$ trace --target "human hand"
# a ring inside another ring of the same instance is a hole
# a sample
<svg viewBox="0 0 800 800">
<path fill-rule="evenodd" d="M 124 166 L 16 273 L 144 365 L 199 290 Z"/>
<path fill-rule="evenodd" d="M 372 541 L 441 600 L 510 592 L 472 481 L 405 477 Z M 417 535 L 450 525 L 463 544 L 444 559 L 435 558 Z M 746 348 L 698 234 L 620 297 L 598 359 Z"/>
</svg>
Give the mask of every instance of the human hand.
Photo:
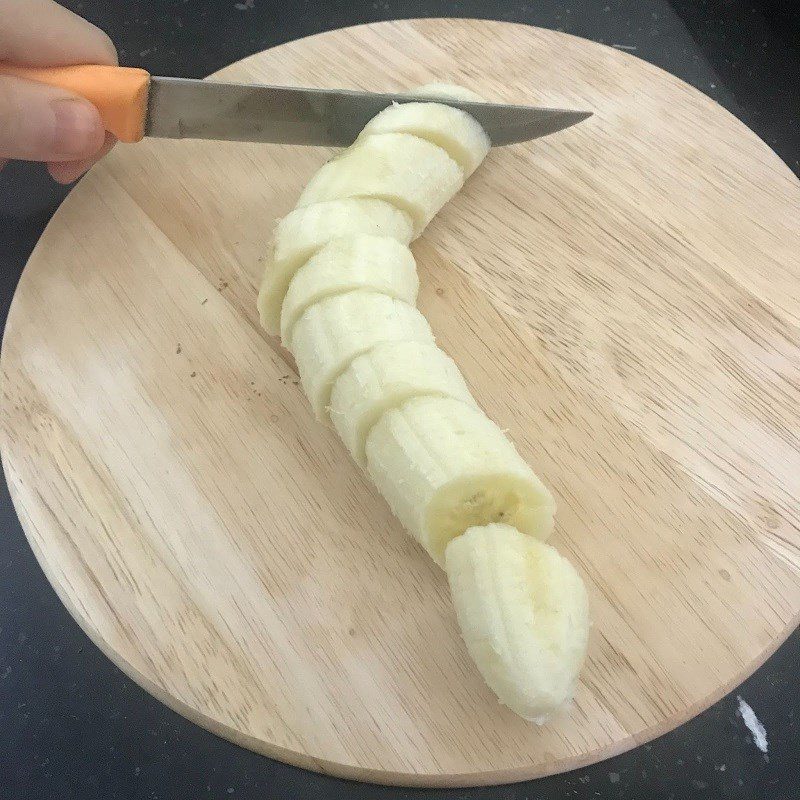
<svg viewBox="0 0 800 800">
<path fill-rule="evenodd" d="M 74 181 L 113 146 L 115 138 L 105 131 L 97 109 L 89 102 L 63 90 L 19 78 L 0 77 L 0 170 L 10 158 L 46 162 L 50 173 L 57 182 L 66 183 Z M 18 65 L 47 66 L 78 64 L 117 64 L 117 54 L 114 45 L 103 31 L 51 0 L 0 0 L 0 61 Z"/>
</svg>

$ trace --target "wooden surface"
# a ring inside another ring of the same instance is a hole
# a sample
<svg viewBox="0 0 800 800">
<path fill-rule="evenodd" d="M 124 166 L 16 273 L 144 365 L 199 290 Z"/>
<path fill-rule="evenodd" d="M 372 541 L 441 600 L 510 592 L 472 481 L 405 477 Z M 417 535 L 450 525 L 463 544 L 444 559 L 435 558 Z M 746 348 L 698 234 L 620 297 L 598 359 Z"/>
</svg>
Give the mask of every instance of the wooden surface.
<svg viewBox="0 0 800 800">
<path fill-rule="evenodd" d="M 560 501 L 554 543 L 576 563 L 589 588 L 594 623 L 587 663 L 572 709 L 541 729 L 498 706 L 469 660 L 457 630 L 444 576 L 401 529 L 332 433 L 315 423 L 291 367 L 255 321 L 256 288 L 274 219 L 286 213 L 328 151 L 290 147 L 159 141 L 118 149 L 73 192 L 50 224 L 21 279 L 3 343 L 3 461 L 19 516 L 46 573 L 81 626 L 122 669 L 168 704 L 223 736 L 287 761 L 351 777 L 408 784 L 490 784 L 550 773 L 601 759 L 664 732 L 708 705 L 759 665 L 797 623 L 800 606 L 799 508 L 800 354 L 800 185 L 764 143 L 706 96 L 630 55 L 561 34 L 502 23 L 431 20 L 373 25 L 318 35 L 254 56 L 219 73 L 225 79 L 336 87 L 403 89 L 433 80 L 451 80 L 503 100 L 595 109 L 591 121 L 545 140 L 494 152 L 414 247 L 422 282 L 420 306 L 489 414 L 508 432 Z"/>
</svg>

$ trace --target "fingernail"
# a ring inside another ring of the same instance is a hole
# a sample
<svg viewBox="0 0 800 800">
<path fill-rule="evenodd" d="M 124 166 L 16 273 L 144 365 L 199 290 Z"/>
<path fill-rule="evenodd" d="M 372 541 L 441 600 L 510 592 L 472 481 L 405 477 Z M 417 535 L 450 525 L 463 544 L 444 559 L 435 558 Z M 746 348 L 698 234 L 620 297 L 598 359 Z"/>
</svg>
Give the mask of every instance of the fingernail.
<svg viewBox="0 0 800 800">
<path fill-rule="evenodd" d="M 72 160 L 87 157 L 94 154 L 103 143 L 103 132 L 98 111 L 95 107 L 86 101 L 75 99 L 58 99 L 51 103 L 54 119 L 54 150 L 57 159 Z"/>
<path fill-rule="evenodd" d="M 88 170 L 91 165 L 86 159 L 79 161 L 51 162 L 48 165 L 48 170 L 53 179 L 58 183 L 66 185 L 74 182 L 84 174 Z"/>
</svg>

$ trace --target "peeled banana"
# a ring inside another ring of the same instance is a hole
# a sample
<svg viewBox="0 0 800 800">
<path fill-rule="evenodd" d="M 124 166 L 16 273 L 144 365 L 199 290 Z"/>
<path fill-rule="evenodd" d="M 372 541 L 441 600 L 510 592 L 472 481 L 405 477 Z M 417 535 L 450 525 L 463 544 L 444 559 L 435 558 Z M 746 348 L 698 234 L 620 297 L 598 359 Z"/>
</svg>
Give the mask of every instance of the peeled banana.
<svg viewBox="0 0 800 800">
<path fill-rule="evenodd" d="M 292 276 L 314 253 L 333 238 L 361 234 L 389 237 L 407 246 L 412 237 L 412 224 L 409 216 L 390 204 L 377 199 L 347 198 L 320 203 L 292 211 L 278 223 L 273 238 L 273 251 L 265 269 L 258 300 L 258 308 L 262 326 L 272 335 L 278 335 L 280 328 L 281 307 Z"/>
<path fill-rule="evenodd" d="M 369 433 L 366 443 L 367 473 L 402 523 L 439 565 L 443 564 L 446 545 L 469 527 L 502 521 L 518 528 L 524 533 L 545 539 L 552 531 L 555 503 L 551 495 L 500 429 L 476 406 L 455 399 L 439 397 L 418 397 L 383 415 Z"/>
<path fill-rule="evenodd" d="M 330 400 L 330 419 L 357 464 L 366 467 L 365 445 L 367 436 L 374 425 L 389 410 L 416 396 L 431 396 L 450 397 L 476 405 L 458 368 L 451 358 L 432 343 L 404 341 L 381 344 L 357 357 L 335 381 Z"/>
<path fill-rule="evenodd" d="M 526 719 L 541 721 L 571 696 L 588 642 L 588 610 L 585 586 L 571 565 L 543 541 L 552 531 L 555 500 L 503 433 L 477 405 L 455 363 L 436 346 L 429 324 L 414 306 L 419 285 L 414 259 L 408 246 L 483 160 L 491 143 L 474 118 L 445 104 L 448 99 L 483 101 L 469 90 L 446 84 L 429 84 L 414 93 L 427 100 L 388 107 L 368 123 L 355 143 L 316 172 L 293 211 L 278 223 L 258 302 L 262 324 L 293 352 L 305 391 L 319 420 L 330 420 L 355 461 L 366 471 L 401 522 L 437 563 L 445 568 L 466 647 L 487 683 L 501 701 Z"/>
<path fill-rule="evenodd" d="M 305 263 L 295 274 L 291 281 L 282 305 L 281 320 L 281 338 L 287 348 L 291 349 L 291 333 L 297 320 L 307 308 L 330 296 L 360 289 L 375 291 L 415 305 L 419 285 L 414 257 L 408 247 L 390 238 L 363 234 L 333 239 Z"/>
<path fill-rule="evenodd" d="M 541 723 L 558 707 L 571 698 L 586 651 L 589 631 L 588 600 L 583 582 L 570 563 L 553 548 L 504 523 L 471 528 L 448 544 L 445 555 L 445 567 L 458 620 L 467 649 L 486 682 L 502 703 L 524 718 Z"/>
<path fill-rule="evenodd" d="M 461 187 L 465 176 L 456 163 L 442 148 L 408 133 L 384 133 L 370 136 L 358 141 L 344 152 L 327 163 L 313 176 L 300 197 L 296 207 L 301 208 L 326 200 L 354 197 L 368 197 L 384 200 L 409 214 L 413 221 L 415 238 L 420 235 L 432 218 Z"/>
<path fill-rule="evenodd" d="M 359 137 L 359 142 L 371 135 L 385 133 L 408 133 L 431 142 L 445 150 L 460 167 L 466 177 L 472 174 L 484 159 L 490 148 L 490 141 L 484 130 L 471 116 L 460 110 L 449 106 L 433 103 L 404 103 L 390 106 L 373 118 L 365 127 Z"/>
<path fill-rule="evenodd" d="M 291 341 L 291 348 L 295 358 L 303 387 L 319 421 L 325 421 L 333 383 L 357 356 L 384 342 L 395 341 L 412 341 L 434 343 L 434 338 L 426 318 L 412 305 L 377 292 L 360 290 L 327 298 L 307 309 L 295 324 Z"/>
</svg>

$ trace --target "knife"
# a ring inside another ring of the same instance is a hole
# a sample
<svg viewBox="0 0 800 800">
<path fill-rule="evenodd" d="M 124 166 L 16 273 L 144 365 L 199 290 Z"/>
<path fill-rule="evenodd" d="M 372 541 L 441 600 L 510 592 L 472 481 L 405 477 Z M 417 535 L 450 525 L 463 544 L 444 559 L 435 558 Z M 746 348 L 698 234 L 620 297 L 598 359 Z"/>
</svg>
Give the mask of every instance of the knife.
<svg viewBox="0 0 800 800">
<path fill-rule="evenodd" d="M 367 122 L 379 112 L 394 103 L 413 102 L 442 102 L 467 112 L 479 122 L 495 146 L 507 145 L 540 137 L 564 129 L 591 116 L 591 112 L 421 97 L 405 94 L 251 85 L 155 76 L 140 68 L 88 65 L 39 68 L 0 64 L 0 75 L 19 77 L 59 87 L 85 98 L 98 108 L 106 128 L 122 142 L 138 142 L 145 136 L 168 138 L 188 138 L 312 145 L 347 146 L 353 142 Z"/>
</svg>

